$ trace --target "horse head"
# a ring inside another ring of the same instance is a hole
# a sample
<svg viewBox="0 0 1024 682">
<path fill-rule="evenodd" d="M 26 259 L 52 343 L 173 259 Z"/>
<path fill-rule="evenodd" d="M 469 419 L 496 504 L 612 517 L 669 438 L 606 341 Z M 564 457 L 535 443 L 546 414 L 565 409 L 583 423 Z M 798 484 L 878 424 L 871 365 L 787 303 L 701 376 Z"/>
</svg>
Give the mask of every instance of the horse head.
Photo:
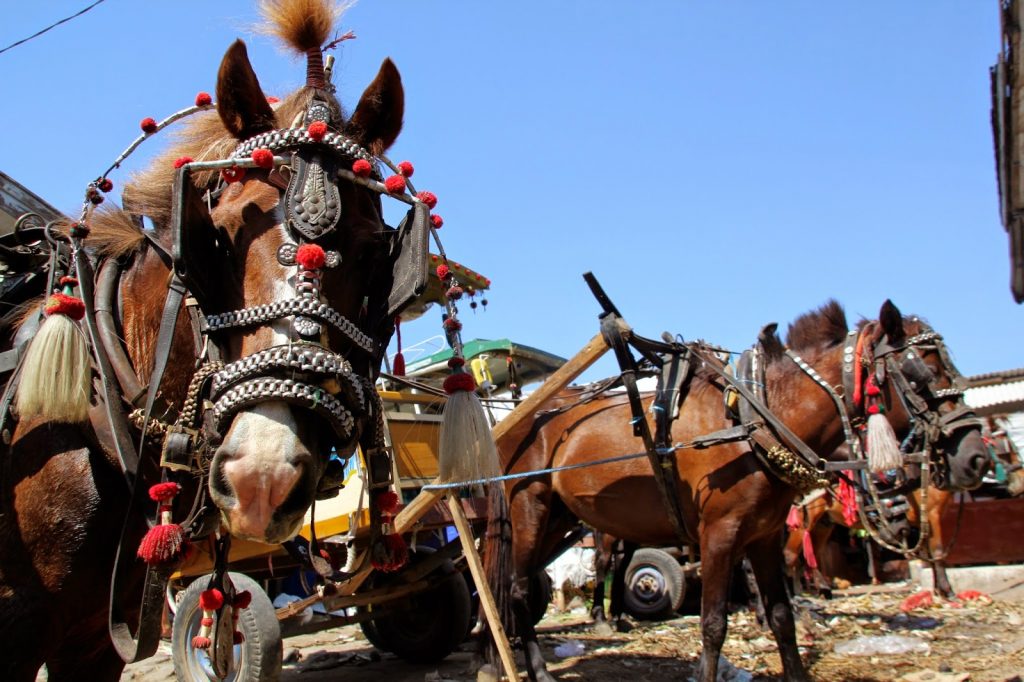
<svg viewBox="0 0 1024 682">
<path fill-rule="evenodd" d="M 888 300 L 881 307 L 878 320 L 864 325 L 860 334 L 865 337 L 864 348 L 871 360 L 868 372 L 881 389 L 881 397 L 889 420 L 896 432 L 908 432 L 932 456 L 934 484 L 943 489 L 971 490 L 978 487 L 991 463 L 982 437 L 981 423 L 964 403 L 961 375 L 953 363 L 941 335 L 918 317 L 904 317 L 893 303 Z"/>
<path fill-rule="evenodd" d="M 344 116 L 325 72 L 321 48 L 329 37 L 334 17 L 329 2 L 279 5 L 275 31 L 307 58 L 307 84 L 280 103 L 268 103 L 240 40 L 226 51 L 217 78 L 217 114 L 198 119 L 153 174 L 143 175 L 125 191 L 125 204 L 152 218 L 163 241 L 172 241 L 173 272 L 193 299 L 194 335 L 180 323 L 176 344 L 195 347 L 210 372 L 203 431 L 212 448 L 208 489 L 227 529 L 235 535 L 273 544 L 298 532 L 304 514 L 335 472 L 331 468 L 361 445 L 367 456 L 383 445 L 374 382 L 398 312 L 414 296 L 425 277 L 430 204 L 404 191 L 411 166 L 399 163 L 395 174 L 382 183 L 383 154 L 397 138 L 403 122 L 404 95 L 399 71 L 386 59 L 349 118 Z M 383 223 L 381 195 L 397 198 L 410 206 L 406 221 L 396 230 Z M 168 179 L 174 183 L 170 210 L 150 210 L 147 192 L 167 191 Z M 315 21 L 308 16 L 310 6 L 324 14 Z M 174 156 L 175 176 L 167 175 Z"/>
</svg>

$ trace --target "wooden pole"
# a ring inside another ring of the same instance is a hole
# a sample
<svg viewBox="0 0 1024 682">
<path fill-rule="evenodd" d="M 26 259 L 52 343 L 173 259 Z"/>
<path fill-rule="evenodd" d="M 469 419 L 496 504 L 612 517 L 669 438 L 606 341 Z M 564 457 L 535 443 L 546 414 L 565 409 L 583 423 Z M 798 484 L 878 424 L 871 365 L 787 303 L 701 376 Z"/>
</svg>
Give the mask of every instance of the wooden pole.
<svg viewBox="0 0 1024 682">
<path fill-rule="evenodd" d="M 518 676 L 512 651 L 501 621 L 493 595 L 489 587 L 483 565 L 476 547 L 473 533 L 456 492 L 452 492 L 447 499 L 456 528 L 462 541 L 462 548 L 476 585 L 479 598 L 490 627 L 491 633 L 499 652 L 506 675 L 510 681 L 518 681 Z"/>
</svg>

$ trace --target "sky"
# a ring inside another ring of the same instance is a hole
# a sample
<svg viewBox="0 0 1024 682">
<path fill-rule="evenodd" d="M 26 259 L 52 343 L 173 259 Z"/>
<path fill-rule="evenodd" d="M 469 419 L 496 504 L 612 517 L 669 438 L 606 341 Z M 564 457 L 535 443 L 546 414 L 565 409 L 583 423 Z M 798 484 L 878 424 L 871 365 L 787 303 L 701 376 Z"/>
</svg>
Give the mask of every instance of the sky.
<svg viewBox="0 0 1024 682">
<path fill-rule="evenodd" d="M 486 311 L 462 309 L 465 338 L 507 338 L 570 358 L 598 331 L 598 308 L 581 276 L 591 270 L 637 333 L 656 338 L 664 331 L 738 350 L 751 346 L 764 323 L 786 324 L 833 297 L 845 306 L 849 320 L 873 318 L 888 297 L 905 313 L 922 315 L 944 336 L 961 371 L 973 374 L 1023 367 L 1024 310 L 1010 296 L 1008 238 L 999 221 L 991 130 L 989 70 L 999 51 L 998 0 L 699 2 L 695 0 L 491 2 L 403 0 L 362 0 L 347 11 L 341 27 L 358 35 L 335 51 L 339 99 L 351 109 L 385 57 L 392 57 L 402 74 L 406 98 L 405 129 L 388 156 L 416 164 L 415 186 L 436 192 L 445 225 L 439 234 L 449 255 L 493 280 Z M 191 104 L 198 91 L 213 92 L 220 58 L 234 39 L 242 37 L 265 92 L 280 97 L 304 83 L 304 65 L 259 32 L 254 1 L 107 0 L 82 16 L 0 56 L 2 154 L 0 169 L 67 213 L 76 213 L 86 183 L 105 169 L 137 134 L 143 117 L 159 119 Z M 1 48 L 89 5 L 87 0 L 5 3 Z M 437 350 L 440 310 L 402 327 L 405 345 Z M 165 134 L 146 143 L 112 179 L 121 184 L 167 143 Z M 583 379 L 614 374 L 614 360 L 605 357 Z"/>
</svg>

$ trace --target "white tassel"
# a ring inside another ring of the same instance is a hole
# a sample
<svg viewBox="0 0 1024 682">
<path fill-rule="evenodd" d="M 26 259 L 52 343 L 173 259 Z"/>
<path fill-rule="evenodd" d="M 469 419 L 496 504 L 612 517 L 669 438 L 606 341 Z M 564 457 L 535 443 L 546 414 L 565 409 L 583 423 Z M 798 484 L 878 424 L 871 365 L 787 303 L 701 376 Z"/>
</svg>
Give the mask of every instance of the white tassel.
<svg viewBox="0 0 1024 682">
<path fill-rule="evenodd" d="M 899 449 L 899 444 L 891 425 L 883 413 L 876 413 L 870 415 L 867 421 L 867 431 L 866 446 L 870 471 L 877 473 L 902 467 L 902 456 Z"/>
<path fill-rule="evenodd" d="M 444 410 L 439 439 L 439 481 L 444 482 L 455 482 L 475 480 L 497 476 L 500 472 L 496 448 L 491 432 L 490 421 L 475 391 L 475 383 L 470 375 L 463 372 L 460 366 L 456 364 L 455 371 L 445 382 L 445 389 L 449 396 Z"/>
<path fill-rule="evenodd" d="M 58 312 L 48 315 L 27 348 L 17 389 L 16 407 L 21 418 L 38 416 L 50 421 L 78 423 L 87 421 L 90 404 L 91 386 L 90 356 L 86 337 L 76 322 L 68 315 Z"/>
</svg>

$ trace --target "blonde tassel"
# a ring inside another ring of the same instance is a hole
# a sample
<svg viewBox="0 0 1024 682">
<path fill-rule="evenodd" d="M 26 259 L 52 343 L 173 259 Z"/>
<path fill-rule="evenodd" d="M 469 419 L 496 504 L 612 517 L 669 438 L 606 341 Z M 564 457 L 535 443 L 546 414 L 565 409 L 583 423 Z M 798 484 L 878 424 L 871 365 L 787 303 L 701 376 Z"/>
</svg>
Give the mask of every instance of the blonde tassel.
<svg viewBox="0 0 1024 682">
<path fill-rule="evenodd" d="M 21 418 L 38 416 L 51 421 L 77 423 L 86 421 L 90 405 L 91 385 L 90 356 L 86 337 L 76 322 L 84 312 L 84 307 L 79 299 L 63 294 L 53 294 L 46 306 L 47 316 L 36 335 L 29 344 L 23 362 L 16 399 L 16 407 Z"/>
<path fill-rule="evenodd" d="M 872 472 L 882 472 L 902 467 L 902 456 L 899 449 L 899 444 L 891 425 L 883 413 L 877 412 L 869 416 L 867 423 L 867 432 L 866 445 L 869 467 Z"/>
<path fill-rule="evenodd" d="M 445 381 L 444 386 L 448 399 L 444 410 L 439 439 L 439 478 L 441 482 L 452 482 L 469 481 L 493 477 L 500 473 L 496 448 L 492 437 L 490 421 L 476 393 L 473 378 L 462 370 L 463 359 L 456 357 L 449 363 L 454 371 Z"/>
</svg>

